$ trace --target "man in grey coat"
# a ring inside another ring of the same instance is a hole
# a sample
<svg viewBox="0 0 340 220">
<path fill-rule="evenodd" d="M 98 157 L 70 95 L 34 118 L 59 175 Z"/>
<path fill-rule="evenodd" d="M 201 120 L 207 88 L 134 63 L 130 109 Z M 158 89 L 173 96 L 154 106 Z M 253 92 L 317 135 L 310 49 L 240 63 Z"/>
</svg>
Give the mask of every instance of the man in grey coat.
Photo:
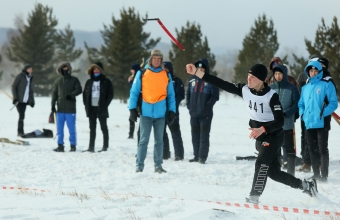
<svg viewBox="0 0 340 220">
<path fill-rule="evenodd" d="M 14 81 L 12 85 L 13 105 L 16 105 L 17 110 L 19 114 L 18 127 L 17 131 L 17 135 L 20 136 L 24 135 L 24 120 L 25 116 L 26 106 L 29 105 L 33 108 L 35 104 L 34 97 L 32 82 L 33 77 L 32 74 L 33 70 L 31 65 L 30 64 L 26 64 L 23 69 L 21 73 L 16 76 Z"/>
</svg>

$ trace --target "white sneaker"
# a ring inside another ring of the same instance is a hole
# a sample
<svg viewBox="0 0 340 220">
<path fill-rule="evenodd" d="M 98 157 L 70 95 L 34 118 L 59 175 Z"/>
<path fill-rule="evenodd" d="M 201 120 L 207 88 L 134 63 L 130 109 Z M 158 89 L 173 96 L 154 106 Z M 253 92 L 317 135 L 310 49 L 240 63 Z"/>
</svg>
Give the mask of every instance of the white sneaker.
<svg viewBox="0 0 340 220">
<path fill-rule="evenodd" d="M 255 195 L 250 195 L 247 199 L 246 197 L 246 202 L 249 203 L 258 204 L 259 202 L 259 197 L 261 196 Z"/>
<path fill-rule="evenodd" d="M 310 179 L 312 180 L 304 180 L 304 184 L 305 186 L 303 192 L 304 193 L 305 193 L 312 197 L 316 197 L 316 193 L 318 192 L 317 187 L 317 183 L 315 179 Z"/>
</svg>

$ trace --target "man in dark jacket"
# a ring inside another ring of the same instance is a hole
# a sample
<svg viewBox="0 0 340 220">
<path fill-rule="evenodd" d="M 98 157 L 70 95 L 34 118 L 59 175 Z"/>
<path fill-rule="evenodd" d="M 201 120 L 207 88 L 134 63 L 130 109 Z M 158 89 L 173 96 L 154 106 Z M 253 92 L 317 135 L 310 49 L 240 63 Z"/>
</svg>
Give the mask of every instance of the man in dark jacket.
<svg viewBox="0 0 340 220">
<path fill-rule="evenodd" d="M 299 92 L 296 86 L 288 82 L 288 78 L 287 69 L 284 65 L 278 65 L 274 67 L 272 71 L 274 79 L 274 83 L 270 87 L 279 95 L 279 99 L 283 109 L 284 117 L 284 124 L 283 128 L 284 134 L 284 142 L 282 146 L 284 154 L 284 159 L 287 163 L 287 172 L 292 175 L 295 175 L 295 159 L 296 155 L 294 147 L 294 136 L 293 132 L 295 120 L 295 115 L 298 110 L 298 103 L 300 96 Z"/>
<path fill-rule="evenodd" d="M 170 73 L 173 83 L 175 93 L 176 107 L 176 116 L 174 122 L 168 126 L 171 132 L 175 154 L 175 161 L 179 161 L 184 159 L 184 151 L 183 144 L 179 122 L 179 106 L 180 102 L 184 99 L 184 85 L 182 80 L 174 75 L 173 71 L 173 67 L 171 62 L 165 61 L 167 62 L 163 62 L 164 68 L 166 72 Z M 166 131 L 166 127 L 167 123 L 166 122 L 163 138 L 164 143 L 163 154 L 163 159 L 167 159 L 170 158 L 169 141 L 168 135 L 167 135 Z"/>
<path fill-rule="evenodd" d="M 17 75 L 12 85 L 13 105 L 16 105 L 17 110 L 19 114 L 18 127 L 17 131 L 17 135 L 20 136 L 24 135 L 24 120 L 25 116 L 26 106 L 29 105 L 33 108 L 35 104 L 34 97 L 32 82 L 33 76 L 32 77 L 32 72 L 33 70 L 31 65 L 27 64 L 28 65 L 25 65 L 21 73 Z"/>
<path fill-rule="evenodd" d="M 131 86 L 132 86 L 135 76 L 137 73 L 137 72 L 141 70 L 140 64 L 136 63 L 131 66 L 131 71 L 130 69 L 131 74 L 128 79 L 128 81 L 130 85 Z M 136 122 L 129 119 L 130 126 L 129 127 L 129 134 L 128 139 L 133 139 L 134 137 L 135 123 Z M 138 136 L 138 141 L 139 139 L 139 135 Z M 137 133 L 139 134 L 139 132 Z"/>
<path fill-rule="evenodd" d="M 302 172 L 311 172 L 311 160 L 309 151 L 307 143 L 306 134 L 306 129 L 304 121 L 300 118 L 301 130 L 301 154 L 303 162 L 303 164 L 299 169 L 298 167 L 297 171 Z M 306 85 L 308 77 L 307 76 L 304 72 L 303 72 L 299 74 L 298 79 L 297 81 L 302 91 L 302 87 Z"/>
<path fill-rule="evenodd" d="M 98 117 L 100 124 L 103 135 L 103 141 L 104 139 L 103 148 L 98 152 L 107 151 L 109 144 L 109 137 L 107 125 L 107 119 L 109 116 L 108 111 L 108 107 L 112 101 L 113 95 L 113 89 L 112 82 L 106 76 L 103 66 L 101 62 L 97 62 L 91 65 L 87 71 L 87 74 L 91 77 L 87 81 L 84 88 L 83 95 L 83 102 L 85 106 L 86 114 L 89 119 L 90 131 L 90 135 L 89 148 L 83 152 L 94 152 L 94 146 L 96 135 L 96 123 Z"/>
<path fill-rule="evenodd" d="M 57 125 L 58 143 L 58 147 L 53 151 L 58 152 L 64 152 L 64 126 L 65 121 L 69 130 L 70 135 L 69 140 L 71 144 L 71 152 L 76 151 L 77 140 L 76 139 L 76 126 L 75 128 L 76 120 L 76 96 L 82 93 L 81 85 L 78 78 L 71 76 L 72 70 L 70 63 L 62 63 L 56 70 L 57 74 L 62 75 L 55 80 L 52 93 L 51 108 L 53 113 L 57 112 Z M 55 108 L 55 104 L 57 104 L 57 109 Z"/>
<path fill-rule="evenodd" d="M 213 116 L 213 107 L 215 102 L 219 100 L 219 89 L 210 84 L 205 82 L 201 79 L 194 75 L 189 81 L 186 96 L 186 102 L 191 118 L 190 120 L 191 126 L 192 141 L 194 153 L 194 158 L 189 160 L 189 162 L 198 162 L 204 164 L 208 156 L 209 148 L 209 140 L 211 124 Z M 195 64 L 195 67 L 202 71 L 206 74 L 210 74 L 209 64 L 207 59 L 203 58 L 198 60 Z"/>
</svg>

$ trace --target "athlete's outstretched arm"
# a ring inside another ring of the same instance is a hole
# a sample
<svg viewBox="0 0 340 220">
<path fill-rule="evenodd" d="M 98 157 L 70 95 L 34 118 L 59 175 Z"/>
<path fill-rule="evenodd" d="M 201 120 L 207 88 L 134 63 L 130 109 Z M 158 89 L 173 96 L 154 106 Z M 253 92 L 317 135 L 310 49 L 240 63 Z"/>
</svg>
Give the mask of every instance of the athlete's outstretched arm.
<svg viewBox="0 0 340 220">
<path fill-rule="evenodd" d="M 217 77 L 210 74 L 206 74 L 203 72 L 199 70 L 192 64 L 188 64 L 186 65 L 187 73 L 188 73 L 192 75 L 195 75 L 200 78 L 204 81 L 213 85 L 216 87 L 217 87 L 230 93 L 238 95 L 242 97 L 242 89 L 245 84 L 241 84 L 237 83 L 236 84 L 225 81 Z"/>
</svg>

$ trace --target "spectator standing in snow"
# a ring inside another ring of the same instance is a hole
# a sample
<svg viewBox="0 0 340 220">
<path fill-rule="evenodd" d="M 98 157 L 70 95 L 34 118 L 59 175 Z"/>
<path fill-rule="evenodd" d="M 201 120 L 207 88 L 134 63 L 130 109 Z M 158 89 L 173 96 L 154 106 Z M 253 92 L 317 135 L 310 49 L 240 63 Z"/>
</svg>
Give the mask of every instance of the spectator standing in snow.
<svg viewBox="0 0 340 220">
<path fill-rule="evenodd" d="M 174 150 L 175 154 L 175 161 L 179 161 L 184 159 L 184 149 L 183 144 L 180 127 L 179 120 L 179 106 L 180 102 L 184 99 L 184 85 L 182 80 L 178 77 L 174 75 L 173 71 L 173 67 L 171 62 L 167 61 L 163 63 L 165 71 L 171 75 L 172 81 L 174 86 L 176 105 L 176 116 L 174 122 L 170 125 L 166 122 L 163 139 L 164 141 L 163 159 L 169 159 L 170 157 L 169 140 L 166 130 L 167 125 L 169 127 L 173 141 Z"/>
<path fill-rule="evenodd" d="M 132 65 L 130 71 L 131 75 L 128 78 L 128 83 L 130 84 L 131 88 L 136 74 L 136 73 L 141 70 L 140 65 L 136 63 Z M 136 122 L 129 119 L 129 134 L 128 139 L 133 139 L 134 137 L 135 124 Z M 139 141 L 139 136 L 138 139 Z"/>
<path fill-rule="evenodd" d="M 267 76 L 267 68 L 261 64 L 255 64 L 248 72 L 248 84 L 236 83 L 230 83 L 210 74 L 206 74 L 202 71 L 198 69 L 192 64 L 187 64 L 186 67 L 188 73 L 197 77 L 209 83 L 230 93 L 238 95 L 244 99 L 250 118 L 249 124 L 251 133 L 248 137 L 256 139 L 256 147 L 259 152 L 255 165 L 255 172 L 252 187 L 249 198 L 245 201 L 252 203 L 258 203 L 260 195 L 263 193 L 268 176 L 274 180 L 297 189 L 301 189 L 311 196 L 315 196 L 317 191 L 316 180 L 307 181 L 298 179 L 288 173 L 281 171 L 280 160 L 280 152 L 284 139 L 283 127 L 284 121 L 284 116 L 278 94 L 267 85 L 264 81 Z"/>
<path fill-rule="evenodd" d="M 283 156 L 282 159 L 282 168 L 287 169 L 288 163 L 287 157 L 288 159 L 286 143 L 289 143 L 289 145 L 293 146 L 294 154 L 294 160 L 292 159 L 292 155 L 290 152 L 290 164 L 295 164 L 296 160 L 296 154 L 295 131 L 295 127 L 293 123 L 292 135 L 292 139 L 285 140 L 284 144 L 282 147 Z M 269 68 L 272 73 L 273 69 L 278 65 L 281 65 L 285 67 L 287 72 L 288 82 L 296 87 L 298 91 L 298 92 L 300 96 L 300 87 L 296 81 L 294 77 L 290 76 L 291 72 L 289 66 L 283 63 L 280 57 L 273 57 L 270 62 L 269 67 Z M 270 84 L 267 85 L 269 85 L 273 84 L 275 82 L 274 75 L 273 75 L 269 78 L 271 78 Z M 294 124 L 297 118 L 299 118 L 299 114 L 296 110 L 294 117 Z M 296 171 L 292 170 L 293 166 L 291 166 L 290 165 L 290 172 L 293 176 L 295 172 Z M 275 88 L 276 92 L 280 91 L 280 88 Z M 283 129 L 287 131 L 287 126 Z M 289 150 L 291 153 L 291 148 Z M 281 102 L 281 98 L 280 96 L 280 100 Z M 293 87 L 289 86 L 290 87 L 292 88 Z M 280 94 L 283 95 L 283 93 Z"/>
<path fill-rule="evenodd" d="M 169 124 L 171 124 L 175 118 L 176 108 L 174 89 L 171 77 L 163 68 L 163 53 L 159 50 L 156 49 L 151 51 L 151 55 L 148 62 L 148 66 L 143 73 L 140 71 L 137 72 L 130 92 L 129 108 L 130 112 L 130 120 L 137 122 L 138 113 L 137 110 L 138 100 L 141 94 L 142 99 L 141 104 L 140 127 L 140 140 L 138 146 L 136 162 L 136 172 L 143 172 L 144 166 L 144 161 L 146 156 L 149 139 L 152 127 L 154 130 L 154 162 L 155 172 L 160 173 L 167 172 L 162 168 L 163 158 L 163 137 L 166 112 L 169 111 L 167 119 Z"/>
<path fill-rule="evenodd" d="M 81 85 L 77 77 L 71 76 L 72 70 L 70 63 L 62 63 L 57 69 L 56 71 L 59 76 L 54 83 L 52 92 L 51 109 L 54 114 L 56 112 L 57 127 L 58 141 L 58 147 L 53 151 L 58 152 L 64 152 L 64 127 L 65 121 L 70 133 L 69 139 L 71 146 L 71 152 L 75 152 L 77 143 L 76 130 L 76 96 L 82 93 Z M 57 109 L 54 107 L 57 103 Z"/>
<path fill-rule="evenodd" d="M 299 112 L 301 119 L 305 122 L 307 142 L 310 152 L 311 162 L 314 175 L 310 178 L 314 178 L 324 182 L 327 182 L 329 170 L 329 162 L 328 139 L 330 127 L 330 120 L 326 119 L 338 108 L 338 101 L 336 93 L 336 89 L 332 81 L 328 78 L 324 77 L 323 69 L 321 63 L 317 60 L 313 60 L 307 64 L 304 71 L 308 78 L 308 82 L 302 89 L 302 93 L 299 102 Z M 321 176 L 320 173 L 320 165 L 321 167 Z"/>
<path fill-rule="evenodd" d="M 215 103 L 219 100 L 219 90 L 215 87 L 196 76 L 192 76 L 189 80 L 186 96 L 186 104 L 190 114 L 191 118 L 190 118 L 192 141 L 194 154 L 194 158 L 189 160 L 189 162 L 198 162 L 205 165 L 208 156 L 210 144 L 210 136 L 211 124 L 213 116 L 213 107 Z M 204 58 L 202 58 L 195 63 L 195 67 L 206 74 L 210 74 L 210 70 L 208 60 Z"/>
<path fill-rule="evenodd" d="M 274 83 L 269 86 L 279 95 L 279 100 L 281 104 L 283 109 L 284 119 L 284 124 L 283 128 L 284 134 L 284 142 L 282 146 L 285 150 L 287 157 L 283 159 L 287 162 L 287 172 L 294 176 L 295 174 L 295 161 L 296 153 L 294 147 L 294 132 L 293 132 L 295 120 L 295 115 L 298 110 L 298 103 L 300 96 L 299 92 L 296 86 L 290 83 L 289 84 L 287 70 L 286 66 L 278 64 L 279 65 L 274 66 L 272 72 L 273 73 Z"/>
<path fill-rule="evenodd" d="M 24 131 L 24 120 L 25 116 L 26 106 L 29 105 L 33 108 L 35 104 L 33 89 L 32 81 L 33 77 L 32 74 L 33 70 L 31 65 L 30 64 L 26 64 L 22 70 L 22 72 L 16 76 L 14 81 L 12 85 L 13 105 L 16 105 L 17 110 L 19 114 L 18 126 L 17 131 L 17 136 L 21 136 L 25 134 Z"/>
<path fill-rule="evenodd" d="M 95 145 L 96 131 L 96 127 L 97 119 L 99 119 L 100 125 L 103 135 L 103 148 L 97 152 L 107 151 L 109 144 L 109 136 L 107 124 L 107 118 L 109 117 L 108 108 L 114 96 L 112 82 L 106 76 L 103 66 L 101 62 L 97 62 L 92 64 L 87 71 L 87 74 L 91 77 L 87 81 L 84 88 L 83 95 L 83 102 L 85 106 L 86 114 L 89 119 L 90 135 L 89 148 L 83 152 L 94 152 Z"/>
<path fill-rule="evenodd" d="M 310 154 L 307 143 L 306 134 L 306 130 L 304 121 L 303 121 L 300 116 L 301 132 L 301 154 L 303 163 L 302 166 L 296 171 L 303 172 L 311 172 L 311 163 Z M 308 78 L 306 74 L 303 72 L 299 74 L 298 79 L 297 81 L 302 91 L 302 87 L 307 84 L 306 83 Z"/>
</svg>

